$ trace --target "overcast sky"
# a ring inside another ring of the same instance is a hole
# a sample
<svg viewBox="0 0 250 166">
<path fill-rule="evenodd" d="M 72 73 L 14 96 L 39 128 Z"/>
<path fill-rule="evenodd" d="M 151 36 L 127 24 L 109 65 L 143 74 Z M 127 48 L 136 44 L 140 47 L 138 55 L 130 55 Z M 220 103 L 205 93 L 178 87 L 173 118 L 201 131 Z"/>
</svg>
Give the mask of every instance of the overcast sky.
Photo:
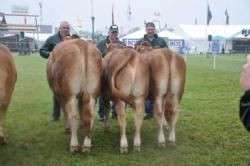
<svg viewBox="0 0 250 166">
<path fill-rule="evenodd" d="M 144 27 L 144 21 L 158 20 L 163 28 L 166 23 L 168 27 L 175 27 L 179 24 L 194 24 L 196 17 L 198 24 L 206 24 L 207 10 L 207 3 L 209 3 L 212 14 L 212 19 L 210 24 L 225 24 L 225 11 L 227 8 L 230 18 L 230 24 L 250 24 L 250 0 L 93 0 L 93 5 L 95 21 L 95 29 L 100 30 L 105 30 L 105 28 L 110 26 L 111 22 L 112 4 L 114 5 L 114 11 L 115 23 L 125 31 L 134 27 Z M 15 5 L 26 6 L 28 7 L 29 14 L 40 14 L 39 2 L 42 2 L 42 24 L 51 24 L 57 27 L 61 20 L 68 20 L 73 26 L 77 26 L 78 20 L 81 20 L 83 28 L 81 29 L 91 31 L 91 0 L 1 0 L 0 5 L 0 12 L 11 13 L 11 6 Z M 16 18 L 15 22 L 22 23 L 24 22 L 24 18 Z M 128 7 L 130 3 L 131 15 L 131 20 L 128 16 Z M 14 20 L 7 17 L 7 21 L 13 23 Z M 33 23 L 33 19 L 27 19 L 27 23 Z M 153 15 L 155 12 L 158 16 Z"/>
</svg>

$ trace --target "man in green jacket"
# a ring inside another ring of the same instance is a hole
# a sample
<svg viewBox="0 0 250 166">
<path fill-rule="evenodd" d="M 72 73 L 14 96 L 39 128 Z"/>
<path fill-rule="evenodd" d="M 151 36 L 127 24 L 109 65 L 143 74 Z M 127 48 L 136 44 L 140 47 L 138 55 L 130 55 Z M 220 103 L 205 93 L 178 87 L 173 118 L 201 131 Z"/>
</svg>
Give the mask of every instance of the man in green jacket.
<svg viewBox="0 0 250 166">
<path fill-rule="evenodd" d="M 146 41 L 150 43 L 153 48 L 168 48 L 168 46 L 165 40 L 157 35 L 156 33 L 155 24 L 153 22 L 149 22 L 145 24 L 145 27 L 146 33 L 143 38 L 136 42 L 135 46 L 138 45 L 139 45 Z M 149 100 L 147 100 L 145 105 L 145 109 L 146 115 L 144 118 L 145 120 L 153 117 L 153 105 L 151 101 Z"/>
<path fill-rule="evenodd" d="M 70 34 L 70 24 L 66 21 L 62 21 L 59 28 L 59 31 L 55 34 L 49 37 L 45 42 L 41 49 L 39 50 L 40 54 L 42 57 L 47 59 L 48 58 L 50 53 L 58 43 L 65 40 L 66 36 L 69 36 Z M 58 121 L 60 116 L 60 111 L 61 107 L 59 102 L 57 98 L 54 95 L 53 97 L 53 108 L 52 121 Z"/>
<path fill-rule="evenodd" d="M 150 43 L 153 48 L 168 48 L 166 41 L 162 38 L 157 35 L 156 33 L 155 24 L 153 22 L 149 22 L 144 25 L 146 26 L 145 29 L 146 33 L 143 38 L 142 38 L 138 41 L 137 41 L 135 45 L 139 45 L 146 41 Z"/>
</svg>

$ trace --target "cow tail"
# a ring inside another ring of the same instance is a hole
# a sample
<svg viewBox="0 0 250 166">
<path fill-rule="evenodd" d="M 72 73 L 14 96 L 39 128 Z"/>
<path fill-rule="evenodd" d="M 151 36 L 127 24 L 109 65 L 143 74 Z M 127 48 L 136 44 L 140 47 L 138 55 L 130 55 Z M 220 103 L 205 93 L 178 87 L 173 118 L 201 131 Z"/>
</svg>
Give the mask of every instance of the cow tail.
<svg viewBox="0 0 250 166">
<path fill-rule="evenodd" d="M 113 68 L 109 71 L 111 71 L 110 79 L 111 85 L 111 89 L 112 95 L 124 101 L 129 104 L 133 107 L 135 106 L 133 97 L 129 96 L 126 95 L 117 89 L 115 85 L 115 78 L 118 73 L 124 68 L 135 55 L 132 53 L 133 54 L 128 54 L 122 58 L 119 58 L 119 62 L 117 61 L 116 61 L 114 66 L 110 67 Z"/>
</svg>

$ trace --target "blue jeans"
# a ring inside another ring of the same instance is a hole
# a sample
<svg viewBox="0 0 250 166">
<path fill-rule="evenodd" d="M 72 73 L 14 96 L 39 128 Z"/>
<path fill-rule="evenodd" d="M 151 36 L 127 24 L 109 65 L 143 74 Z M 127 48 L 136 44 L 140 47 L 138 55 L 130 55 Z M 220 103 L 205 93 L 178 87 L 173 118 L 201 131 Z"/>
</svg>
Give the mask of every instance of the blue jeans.
<svg viewBox="0 0 250 166">
<path fill-rule="evenodd" d="M 104 118 L 105 114 L 105 106 L 104 101 L 102 96 L 99 96 L 98 100 L 99 104 L 99 108 L 98 113 L 100 118 Z M 114 103 L 112 102 L 111 108 L 111 112 L 113 116 L 116 116 L 117 115 L 115 109 Z"/>
<path fill-rule="evenodd" d="M 153 116 L 153 104 L 151 100 L 146 100 L 145 105 L 145 109 L 146 115 L 151 116 Z"/>
</svg>

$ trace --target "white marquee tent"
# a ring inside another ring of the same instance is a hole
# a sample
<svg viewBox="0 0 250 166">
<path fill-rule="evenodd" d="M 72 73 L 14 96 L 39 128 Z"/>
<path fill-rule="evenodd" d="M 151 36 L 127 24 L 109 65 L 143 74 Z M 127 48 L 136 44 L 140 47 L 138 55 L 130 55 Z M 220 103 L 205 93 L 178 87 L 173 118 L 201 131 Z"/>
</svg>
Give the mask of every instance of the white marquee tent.
<svg viewBox="0 0 250 166">
<path fill-rule="evenodd" d="M 184 38 L 172 32 L 165 30 L 160 32 L 159 31 L 158 35 L 163 38 L 167 40 L 169 48 L 170 48 L 176 51 L 181 51 L 184 46 Z M 136 42 L 146 34 L 146 33 L 144 28 L 120 38 L 120 40 L 124 42 L 127 46 L 131 46 L 133 47 Z"/>
<path fill-rule="evenodd" d="M 188 45 L 192 50 L 194 47 L 197 52 L 207 52 L 209 49 L 208 35 L 212 35 L 213 43 L 217 42 L 218 47 L 219 51 L 223 46 L 227 52 L 228 51 L 232 49 L 232 38 L 235 34 L 240 33 L 242 29 L 249 29 L 250 25 L 208 25 L 210 26 L 204 25 L 188 25 L 180 24 L 179 26 L 181 31 L 184 35 L 182 36 L 185 36 L 185 40 L 187 41 Z"/>
</svg>

